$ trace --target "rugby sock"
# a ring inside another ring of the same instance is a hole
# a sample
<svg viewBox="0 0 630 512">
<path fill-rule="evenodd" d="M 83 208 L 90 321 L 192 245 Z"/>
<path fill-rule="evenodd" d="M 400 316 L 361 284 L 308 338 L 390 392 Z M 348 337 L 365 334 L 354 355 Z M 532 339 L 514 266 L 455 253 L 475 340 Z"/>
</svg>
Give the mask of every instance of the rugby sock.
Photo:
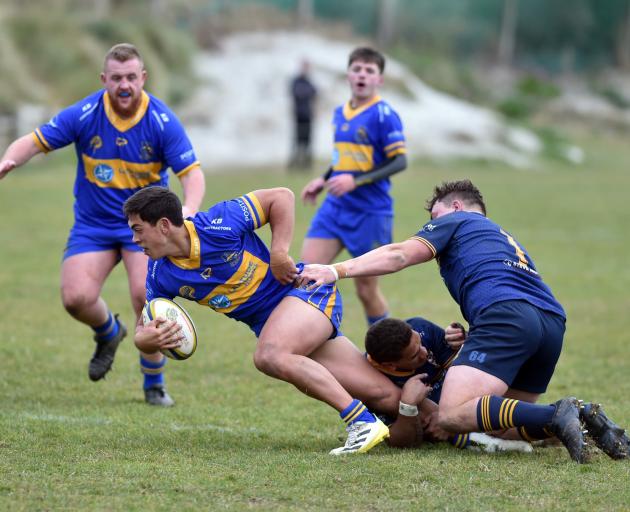
<svg viewBox="0 0 630 512">
<path fill-rule="evenodd" d="M 349 425 L 357 421 L 367 422 L 371 423 L 376 421 L 376 418 L 370 412 L 362 402 L 354 398 L 353 401 L 344 410 L 340 412 L 340 417 L 345 423 Z"/>
<path fill-rule="evenodd" d="M 463 449 L 469 446 L 470 442 L 469 433 L 463 434 L 458 434 L 448 439 L 448 442 L 455 447 Z"/>
<path fill-rule="evenodd" d="M 551 405 L 539 405 L 512 399 L 489 395 L 485 395 L 479 399 L 477 407 L 477 420 L 480 431 L 489 431 L 505 429 L 515 427 L 522 427 L 538 429 L 548 424 L 551 420 L 555 411 L 555 406 Z"/>
<path fill-rule="evenodd" d="M 523 427 L 518 427 L 517 430 L 522 439 L 529 442 L 551 438 L 556 436 L 545 427 Z"/>
<path fill-rule="evenodd" d="M 141 371 L 144 375 L 144 380 L 143 389 L 148 389 L 155 385 L 164 385 L 165 380 L 164 377 L 164 369 L 167 357 L 162 357 L 161 362 L 155 362 L 149 361 L 140 356 L 140 367 Z"/>
<path fill-rule="evenodd" d="M 96 335 L 97 341 L 109 341 L 117 335 L 119 331 L 119 324 L 110 310 L 108 313 L 108 318 L 106 322 L 100 326 L 92 327 Z"/>
<path fill-rule="evenodd" d="M 382 315 L 378 316 L 366 316 L 368 326 L 370 326 L 381 320 L 386 318 L 389 317 L 389 312 L 387 312 Z"/>
</svg>

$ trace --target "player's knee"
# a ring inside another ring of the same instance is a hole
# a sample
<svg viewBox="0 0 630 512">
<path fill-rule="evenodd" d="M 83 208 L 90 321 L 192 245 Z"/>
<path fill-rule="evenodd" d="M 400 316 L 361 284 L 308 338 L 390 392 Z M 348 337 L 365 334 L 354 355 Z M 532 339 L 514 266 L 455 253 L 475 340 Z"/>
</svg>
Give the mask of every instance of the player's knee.
<svg viewBox="0 0 630 512">
<path fill-rule="evenodd" d="M 67 312 L 72 315 L 76 315 L 82 312 L 85 308 L 90 306 L 96 302 L 98 296 L 93 297 L 85 293 L 66 289 L 62 289 L 62 303 Z"/>
<path fill-rule="evenodd" d="M 271 376 L 280 378 L 282 365 L 281 358 L 281 352 L 272 346 L 259 344 L 256 349 L 253 356 L 255 366 L 260 371 Z"/>
</svg>

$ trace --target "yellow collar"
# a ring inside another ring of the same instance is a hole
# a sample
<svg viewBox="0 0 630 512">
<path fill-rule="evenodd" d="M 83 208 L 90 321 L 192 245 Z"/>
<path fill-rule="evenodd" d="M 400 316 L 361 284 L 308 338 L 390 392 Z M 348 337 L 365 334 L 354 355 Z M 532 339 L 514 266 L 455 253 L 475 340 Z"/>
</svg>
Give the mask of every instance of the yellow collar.
<svg viewBox="0 0 630 512">
<path fill-rule="evenodd" d="M 194 225 L 192 221 L 185 220 L 184 225 L 188 231 L 190 237 L 191 245 L 190 254 L 188 258 L 175 258 L 168 255 L 168 259 L 177 266 L 183 269 L 194 269 L 200 267 L 201 254 L 200 241 Z"/>
<path fill-rule="evenodd" d="M 140 104 L 134 116 L 124 119 L 118 116 L 112 107 L 111 100 L 106 90 L 103 97 L 105 112 L 112 125 L 120 132 L 125 132 L 137 124 L 143 117 L 148 109 L 149 101 L 149 95 L 144 91 L 142 91 Z"/>
<path fill-rule="evenodd" d="M 381 101 L 381 96 L 377 95 L 371 99 L 369 102 L 355 109 L 351 105 L 351 100 L 346 103 L 343 108 L 343 114 L 346 120 L 350 120 L 360 114 L 373 105 Z"/>
</svg>

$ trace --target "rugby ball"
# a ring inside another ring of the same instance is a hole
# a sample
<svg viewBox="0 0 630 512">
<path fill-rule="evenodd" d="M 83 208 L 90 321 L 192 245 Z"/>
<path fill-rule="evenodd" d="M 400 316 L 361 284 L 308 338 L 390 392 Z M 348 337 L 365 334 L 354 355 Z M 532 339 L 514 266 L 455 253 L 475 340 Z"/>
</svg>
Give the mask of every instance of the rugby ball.
<svg viewBox="0 0 630 512">
<path fill-rule="evenodd" d="M 197 333 L 193 321 L 185 309 L 178 304 L 166 298 L 156 298 L 145 304 L 142 314 L 143 325 L 146 325 L 156 317 L 162 317 L 168 320 L 177 322 L 180 326 L 185 338 L 179 347 L 160 350 L 163 354 L 172 359 L 179 360 L 183 360 L 192 356 L 196 349 L 197 345 Z"/>
</svg>

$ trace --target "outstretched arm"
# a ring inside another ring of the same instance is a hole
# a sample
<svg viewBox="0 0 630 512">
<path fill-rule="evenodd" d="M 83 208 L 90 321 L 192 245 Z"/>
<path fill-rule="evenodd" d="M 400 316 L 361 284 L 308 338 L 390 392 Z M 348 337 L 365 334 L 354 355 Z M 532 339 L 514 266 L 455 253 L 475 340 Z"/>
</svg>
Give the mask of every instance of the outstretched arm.
<svg viewBox="0 0 630 512">
<path fill-rule="evenodd" d="M 41 152 L 41 149 L 38 147 L 33 139 L 32 134 L 27 134 L 14 141 L 7 149 L 0 162 L 0 179 L 4 178 L 11 170 L 24 164 L 29 161 L 32 157 Z"/>
<path fill-rule="evenodd" d="M 409 266 L 425 262 L 433 258 L 433 252 L 421 241 L 414 239 L 410 239 L 403 242 L 386 245 L 373 250 L 361 256 L 332 265 L 320 265 L 316 264 L 306 265 L 299 277 L 298 284 L 307 284 L 312 281 L 311 285 L 316 286 L 328 283 L 332 283 L 339 279 L 372 276 L 378 276 L 397 272 Z"/>
<path fill-rule="evenodd" d="M 197 166 L 179 178 L 182 186 L 184 198 L 182 211 L 183 209 L 184 218 L 191 216 L 198 212 L 204 197 L 205 191 L 205 178 L 202 169 Z"/>
<path fill-rule="evenodd" d="M 253 192 L 259 201 L 264 214 L 270 225 L 272 235 L 270 251 L 271 255 L 271 269 L 275 278 L 283 284 L 288 284 L 294 281 L 297 276 L 297 269 L 293 260 L 288 254 L 293 236 L 295 220 L 295 198 L 293 193 L 289 188 L 278 188 L 257 190 Z"/>
</svg>

